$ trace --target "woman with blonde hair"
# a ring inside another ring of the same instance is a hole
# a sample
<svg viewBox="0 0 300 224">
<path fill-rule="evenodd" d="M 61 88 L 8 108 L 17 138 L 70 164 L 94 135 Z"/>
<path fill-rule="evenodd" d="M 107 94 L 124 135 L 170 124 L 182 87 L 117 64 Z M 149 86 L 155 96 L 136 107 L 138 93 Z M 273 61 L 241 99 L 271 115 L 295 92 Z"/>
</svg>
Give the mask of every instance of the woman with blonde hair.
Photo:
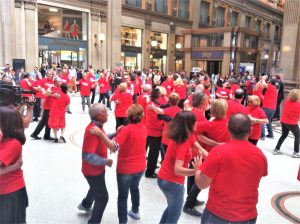
<svg viewBox="0 0 300 224">
<path fill-rule="evenodd" d="M 179 107 L 183 109 L 183 105 L 185 100 L 186 100 L 187 94 L 187 84 L 183 82 L 183 80 L 181 78 L 177 78 L 174 82 L 173 84 L 174 90 L 179 95 L 180 99 L 178 105 Z"/>
<path fill-rule="evenodd" d="M 288 97 L 284 103 L 283 107 L 283 111 L 280 120 L 282 128 L 282 134 L 280 138 L 279 139 L 274 151 L 274 154 L 281 154 L 280 148 L 282 144 L 288 135 L 288 134 L 290 130 L 293 134 L 295 138 L 294 143 L 294 151 L 292 156 L 295 158 L 300 158 L 299 151 L 299 136 L 300 138 L 298 122 L 300 115 L 300 89 L 294 89 L 289 92 L 289 93 Z"/>
<path fill-rule="evenodd" d="M 248 105 L 246 109 L 247 109 L 247 113 L 250 114 L 252 123 L 252 129 L 248 140 L 255 145 L 257 145 L 257 143 L 260 138 L 262 129 L 261 124 L 268 124 L 269 122 L 267 117 L 264 111 L 260 108 L 261 102 L 259 96 L 255 95 L 249 95 L 248 98 Z"/>
</svg>

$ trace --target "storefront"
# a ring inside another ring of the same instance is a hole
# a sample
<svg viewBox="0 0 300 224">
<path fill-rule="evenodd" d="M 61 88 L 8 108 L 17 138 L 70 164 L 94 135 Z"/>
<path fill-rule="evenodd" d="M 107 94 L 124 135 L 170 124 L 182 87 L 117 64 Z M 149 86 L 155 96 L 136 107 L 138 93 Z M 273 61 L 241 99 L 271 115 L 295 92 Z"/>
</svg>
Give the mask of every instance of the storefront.
<svg viewBox="0 0 300 224">
<path fill-rule="evenodd" d="M 239 68 L 240 72 L 244 73 L 242 72 L 248 71 L 250 75 L 253 75 L 255 72 L 256 61 L 257 55 L 256 53 L 241 53 L 240 56 L 241 59 L 240 60 Z"/>
<path fill-rule="evenodd" d="M 166 33 L 152 32 L 151 33 L 151 43 L 150 62 L 150 68 L 156 71 L 161 71 L 165 73 L 166 72 L 167 60 L 167 46 L 168 36 Z"/>
<path fill-rule="evenodd" d="M 209 74 L 217 74 L 221 73 L 222 69 L 222 59 L 223 61 L 224 52 L 222 51 L 192 51 L 191 58 L 192 56 L 192 67 L 196 67 L 202 69 L 200 70 L 204 70 Z"/>
<path fill-rule="evenodd" d="M 175 71 L 179 72 L 180 71 L 184 70 L 184 52 L 182 50 L 184 47 L 184 36 L 175 35 L 175 53 L 174 57 L 175 61 Z"/>
<path fill-rule="evenodd" d="M 138 67 L 138 70 L 141 70 L 142 54 L 142 30 L 129 27 L 122 27 L 121 32 L 121 63 L 124 68 L 133 70 Z"/>
<path fill-rule="evenodd" d="M 77 67 L 88 67 L 88 61 L 88 13 L 73 10 L 54 7 L 43 5 L 38 5 L 38 30 L 39 40 L 38 38 L 39 46 L 39 64 L 45 63 L 49 66 L 59 66 L 64 64 L 71 65 L 71 64 Z"/>
</svg>

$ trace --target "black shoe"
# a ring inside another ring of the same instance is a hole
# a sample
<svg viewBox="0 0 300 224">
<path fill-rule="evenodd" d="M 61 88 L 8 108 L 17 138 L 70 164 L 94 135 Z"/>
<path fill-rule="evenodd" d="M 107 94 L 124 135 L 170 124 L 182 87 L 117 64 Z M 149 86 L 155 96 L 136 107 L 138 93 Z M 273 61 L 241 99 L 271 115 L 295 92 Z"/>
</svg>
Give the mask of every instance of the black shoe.
<svg viewBox="0 0 300 224">
<path fill-rule="evenodd" d="M 61 135 L 60 140 L 61 142 L 66 143 L 66 141 L 64 137 L 62 136 Z"/>
<path fill-rule="evenodd" d="M 37 119 L 39 118 L 35 118 L 31 121 L 35 121 L 34 122 L 39 120 Z"/>
<path fill-rule="evenodd" d="M 72 114 L 72 112 L 71 111 L 67 111 L 68 114 Z"/>
<path fill-rule="evenodd" d="M 39 137 L 36 135 L 31 134 L 31 137 L 36 140 L 40 140 L 42 138 L 40 137 Z"/>
<path fill-rule="evenodd" d="M 268 138 L 274 139 L 274 136 L 272 135 L 266 135 L 267 139 Z"/>
<path fill-rule="evenodd" d="M 203 201 L 196 200 L 195 205 L 196 206 L 201 206 L 205 204 L 205 202 Z"/>
<path fill-rule="evenodd" d="M 52 141 L 56 139 L 52 137 L 45 137 L 42 139 L 47 140 L 49 140 Z"/>
<path fill-rule="evenodd" d="M 193 216 L 200 217 L 202 216 L 202 213 L 198 211 L 194 208 L 185 208 L 184 206 L 183 211 L 185 213 Z"/>
<path fill-rule="evenodd" d="M 54 141 L 56 143 L 58 143 L 59 142 L 57 138 L 55 138 Z"/>
<path fill-rule="evenodd" d="M 150 174 L 145 174 L 145 177 L 148 178 L 157 178 L 157 174 L 155 173 L 152 174 L 148 175 Z"/>
</svg>

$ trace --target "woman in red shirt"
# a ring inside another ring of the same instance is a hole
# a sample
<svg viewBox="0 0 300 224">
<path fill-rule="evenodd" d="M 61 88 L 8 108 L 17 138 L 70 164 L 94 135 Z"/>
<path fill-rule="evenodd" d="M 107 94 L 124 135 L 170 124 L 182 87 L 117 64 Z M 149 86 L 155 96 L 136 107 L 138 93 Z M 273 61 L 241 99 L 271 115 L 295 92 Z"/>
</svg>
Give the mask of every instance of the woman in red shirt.
<svg viewBox="0 0 300 224">
<path fill-rule="evenodd" d="M 186 100 L 187 96 L 187 84 L 183 82 L 184 81 L 180 78 L 176 78 L 178 79 L 173 83 L 173 87 L 175 92 L 178 93 L 180 99 L 178 105 L 179 107 L 183 109 L 183 105 L 185 100 Z"/>
<path fill-rule="evenodd" d="M 91 104 L 90 100 L 90 96 L 91 86 L 94 85 L 88 78 L 87 76 L 87 72 L 84 72 L 82 75 L 82 79 L 79 80 L 80 88 L 80 93 L 82 101 L 82 109 L 84 114 L 85 109 L 85 105 L 87 105 L 89 109 Z"/>
<path fill-rule="evenodd" d="M 300 157 L 299 152 L 299 143 L 300 133 L 298 123 L 300 115 L 300 89 L 294 89 L 289 92 L 288 98 L 284 103 L 283 107 L 283 111 L 280 119 L 282 128 L 282 134 L 280 138 L 279 139 L 274 151 L 274 154 L 281 154 L 280 148 L 282 144 L 288 135 L 288 134 L 290 130 L 293 134 L 295 138 L 294 143 L 294 151 L 292 156 L 295 158 L 299 158 Z"/>
<path fill-rule="evenodd" d="M 260 139 L 261 133 L 262 127 L 261 129 L 261 124 L 268 124 L 269 122 L 264 110 L 261 109 L 260 105 L 261 103 L 259 97 L 256 95 L 249 95 L 248 98 L 248 105 L 246 109 L 247 109 L 247 113 L 250 114 L 252 123 L 251 130 L 251 132 L 248 140 L 255 145 L 257 145 L 258 140 Z"/>
<path fill-rule="evenodd" d="M 23 120 L 21 115 L 15 108 L 7 107 L 0 107 L 0 128 L 2 135 L 0 139 L 0 217 L 1 223 L 26 223 L 26 209 L 28 205 L 28 199 L 22 169 L 21 171 L 22 159 L 21 160 L 22 152 L 22 145 L 25 143 L 26 139 L 24 132 Z"/>
<path fill-rule="evenodd" d="M 184 190 L 184 184 L 185 176 L 193 176 L 200 162 L 199 158 L 195 156 L 194 163 L 194 169 L 189 169 L 188 165 L 192 157 L 192 147 L 196 147 L 199 153 L 199 155 L 204 154 L 204 150 L 201 148 L 193 134 L 195 127 L 196 119 L 194 114 L 189 111 L 183 111 L 178 113 L 169 125 L 167 132 L 170 140 L 165 158 L 159 171 L 158 176 L 158 184 L 167 199 L 168 206 L 165 210 L 161 218 L 160 223 L 177 223 L 180 217 L 183 204 Z"/>
</svg>

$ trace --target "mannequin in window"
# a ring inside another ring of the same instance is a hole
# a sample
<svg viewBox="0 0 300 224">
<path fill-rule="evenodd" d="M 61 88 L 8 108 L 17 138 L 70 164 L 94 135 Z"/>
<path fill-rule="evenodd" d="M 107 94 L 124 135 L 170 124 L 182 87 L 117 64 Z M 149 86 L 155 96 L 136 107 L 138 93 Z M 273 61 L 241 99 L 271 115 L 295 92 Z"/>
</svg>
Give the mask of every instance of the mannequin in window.
<svg viewBox="0 0 300 224">
<path fill-rule="evenodd" d="M 63 28 L 64 32 L 64 37 L 66 38 L 70 38 L 70 25 L 68 20 L 67 19 Z"/>
<path fill-rule="evenodd" d="M 78 37 L 79 26 L 76 22 L 76 20 L 73 20 L 73 23 L 70 27 L 71 37 L 74 39 L 78 39 L 76 40 L 80 39 Z"/>
</svg>

